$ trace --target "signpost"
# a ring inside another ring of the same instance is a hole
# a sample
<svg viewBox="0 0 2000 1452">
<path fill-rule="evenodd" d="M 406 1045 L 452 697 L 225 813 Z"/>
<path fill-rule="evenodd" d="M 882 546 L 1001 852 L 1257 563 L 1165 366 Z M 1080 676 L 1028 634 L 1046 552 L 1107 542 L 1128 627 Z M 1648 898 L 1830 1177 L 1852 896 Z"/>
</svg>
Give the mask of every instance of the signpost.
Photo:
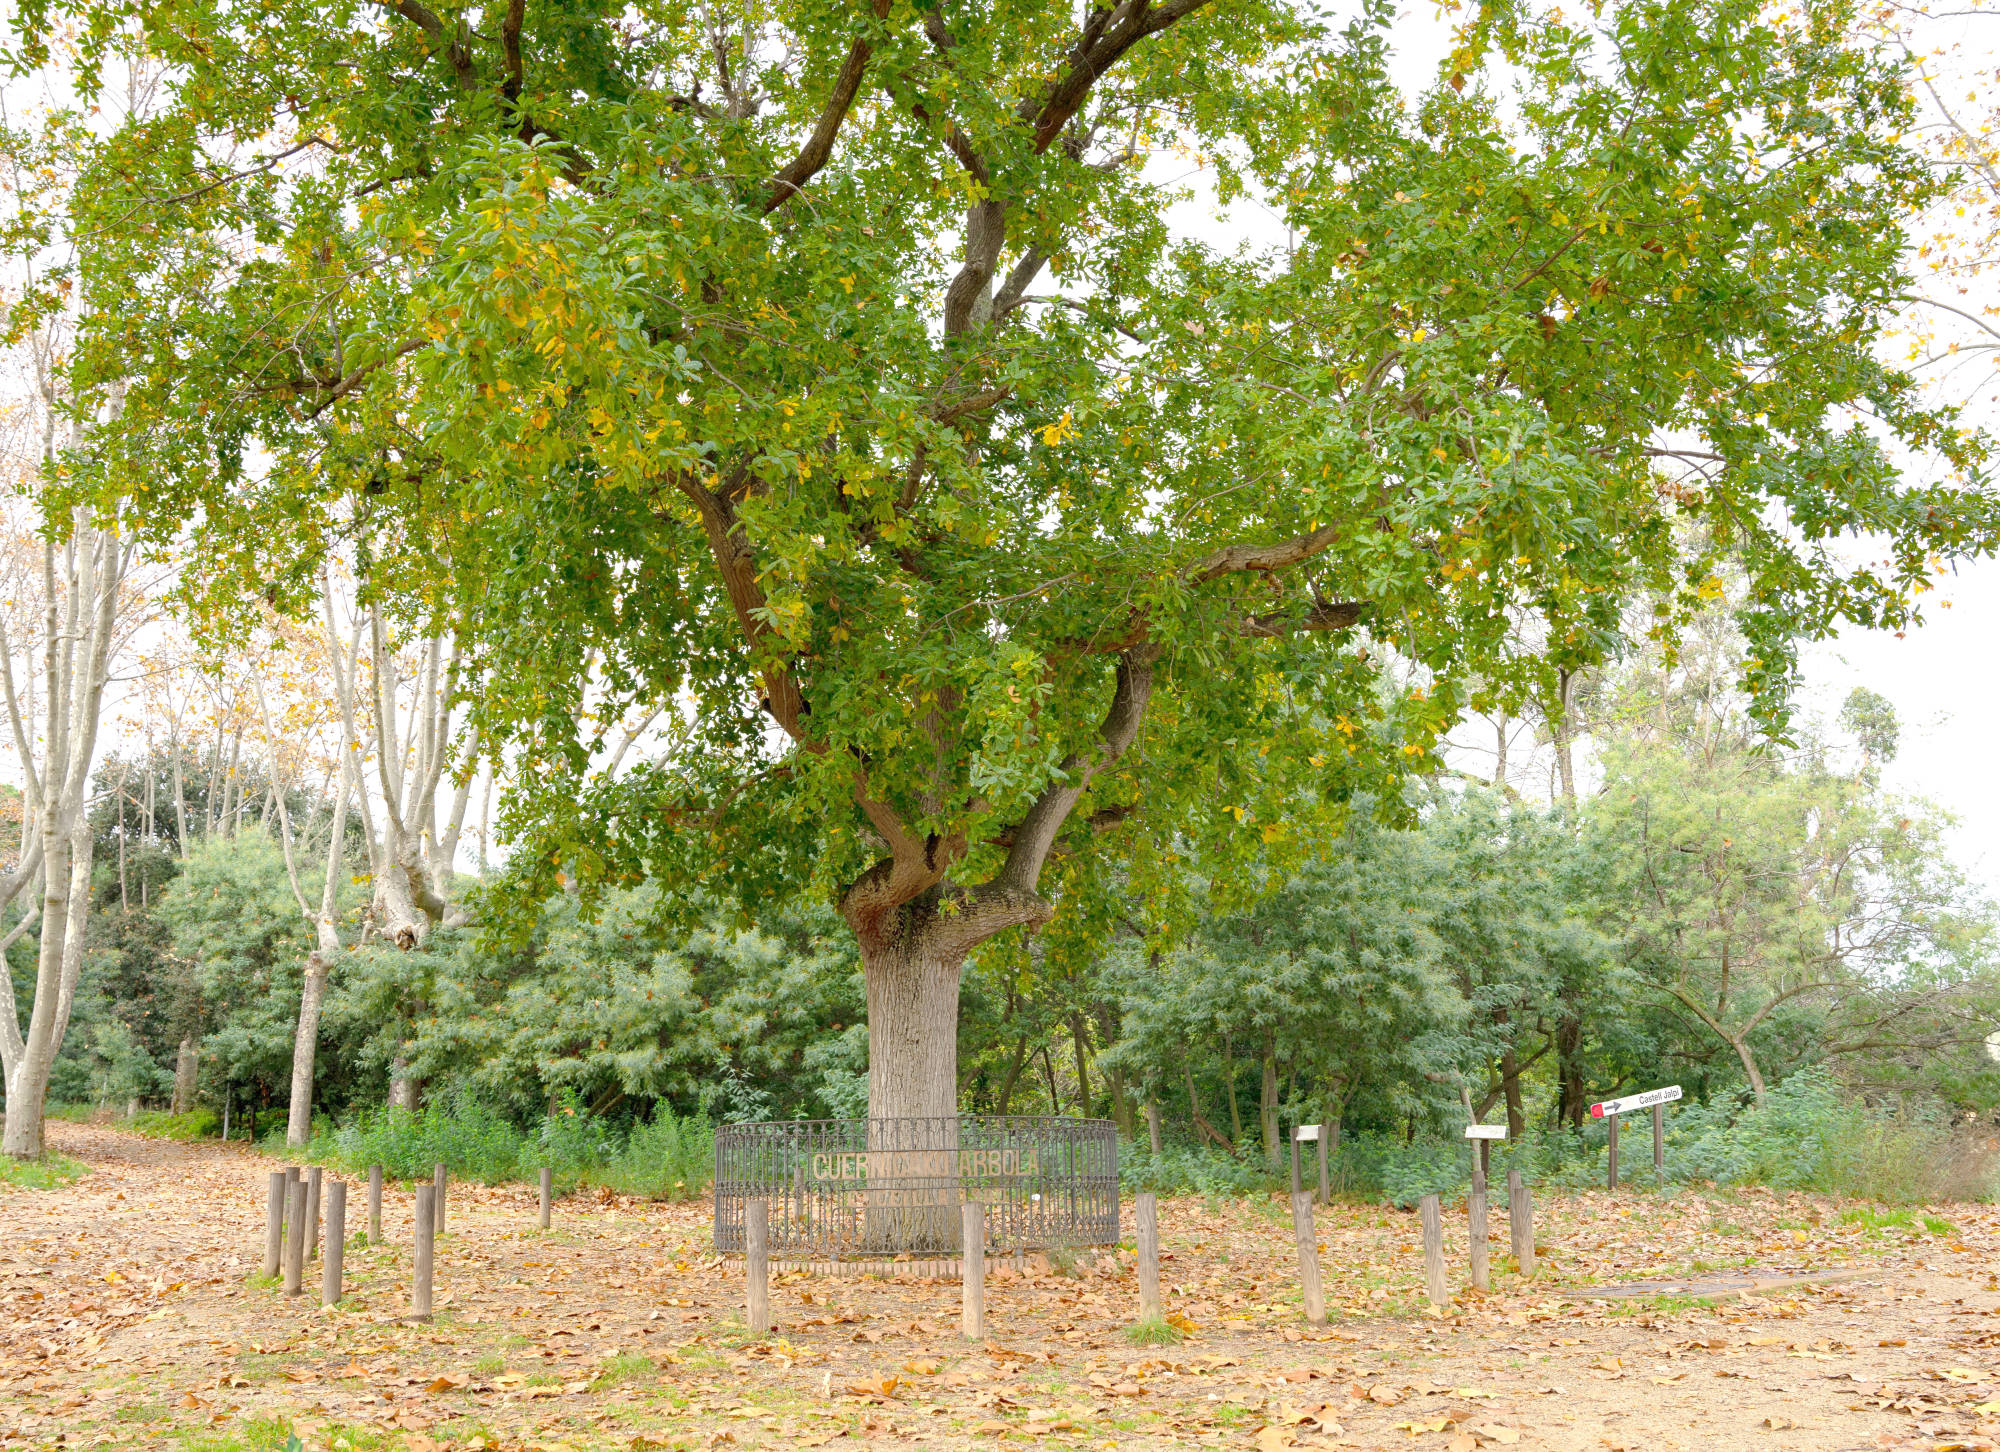
<svg viewBox="0 0 2000 1452">
<path fill-rule="evenodd" d="M 1490 1172 L 1490 1146 L 1492 1141 L 1506 1139 L 1508 1132 L 1506 1126 L 1478 1124 L 1466 1125 L 1464 1136 L 1478 1143 L 1478 1174 L 1479 1186 L 1483 1189 Z"/>
<path fill-rule="evenodd" d="M 1618 1174 L 1618 1116 L 1643 1109 L 1651 1110 L 1656 1184 L 1664 1182 L 1664 1105 L 1683 1098 L 1683 1087 L 1677 1084 L 1637 1094 L 1593 1104 L 1590 1108 L 1591 1117 L 1607 1120 L 1608 1140 L 1607 1188 L 1616 1189 Z"/>
<path fill-rule="evenodd" d="M 1291 1147 L 1291 1191 L 1295 1195 L 1301 1192 L 1299 1153 L 1298 1145 L 1302 1141 L 1316 1142 L 1318 1148 L 1320 1189 L 1319 1199 L 1324 1201 L 1326 1197 L 1327 1181 L 1327 1170 L 1325 1156 L 1325 1144 L 1321 1134 L 1322 1126 L 1317 1124 L 1295 1126 Z"/>
</svg>

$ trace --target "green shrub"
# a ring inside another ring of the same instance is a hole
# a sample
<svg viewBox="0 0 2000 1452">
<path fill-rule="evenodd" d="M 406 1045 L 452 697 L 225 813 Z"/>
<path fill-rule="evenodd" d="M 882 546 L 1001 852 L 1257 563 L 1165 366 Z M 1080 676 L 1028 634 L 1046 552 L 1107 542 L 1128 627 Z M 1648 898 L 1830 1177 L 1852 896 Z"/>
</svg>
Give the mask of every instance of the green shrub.
<svg viewBox="0 0 2000 1452">
<path fill-rule="evenodd" d="M 132 1122 L 132 1127 L 144 1136 L 183 1142 L 220 1137 L 221 1118 L 207 1106 L 197 1108 L 177 1115 L 161 1111 L 142 1111 Z"/>
<path fill-rule="evenodd" d="M 1168 1144 L 1158 1158 L 1151 1155 L 1149 1145 L 1127 1146 L 1121 1151 L 1120 1178 L 1123 1193 L 1149 1190 L 1163 1195 L 1192 1194 L 1214 1197 L 1267 1193 L 1283 1186 L 1283 1178 L 1270 1172 L 1252 1152 L 1233 1156 L 1211 1145 L 1185 1146 Z"/>
<path fill-rule="evenodd" d="M 693 1199 L 703 1193 L 713 1177 L 715 1129 L 712 1123 L 703 1116 L 677 1117 L 664 1102 L 657 1107 L 652 1121 L 635 1124 L 622 1150 L 613 1159 L 589 1173 L 588 1178 L 619 1192 L 671 1200 Z"/>
<path fill-rule="evenodd" d="M 572 1096 L 562 1096 L 543 1119 L 527 1130 L 472 1094 L 443 1095 L 415 1112 L 400 1108 L 367 1110 L 337 1128 L 318 1127 L 302 1158 L 359 1173 L 378 1163 L 391 1179 L 420 1180 L 442 1162 L 454 1176 L 490 1183 L 538 1181 L 541 1168 L 551 1169 L 559 1186 L 566 1188 L 588 1181 L 630 1194 L 667 1199 L 691 1198 L 705 1192 L 713 1176 L 714 1127 L 705 1117 L 677 1117 L 662 1103 L 651 1121 L 635 1124 L 628 1133 L 580 1108 Z M 284 1153 L 282 1129 L 274 1135 L 273 1152 Z"/>
</svg>

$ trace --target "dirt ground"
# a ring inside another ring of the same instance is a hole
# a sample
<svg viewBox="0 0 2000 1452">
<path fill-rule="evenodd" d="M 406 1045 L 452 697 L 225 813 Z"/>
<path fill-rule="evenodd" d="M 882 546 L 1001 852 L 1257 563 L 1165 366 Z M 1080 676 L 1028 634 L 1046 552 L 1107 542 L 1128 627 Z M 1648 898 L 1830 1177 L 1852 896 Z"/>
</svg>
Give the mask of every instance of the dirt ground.
<svg viewBox="0 0 2000 1452">
<path fill-rule="evenodd" d="M 1287 1210 L 1277 1199 L 1162 1205 L 1163 1273 L 1171 1312 L 1193 1328 L 1181 1345 L 1140 1348 L 1124 1337 L 1137 1305 L 1130 1256 L 991 1276 L 986 1344 L 959 1341 L 956 1282 L 786 1276 L 773 1287 L 774 1334 L 758 1341 L 743 1330 L 741 1268 L 712 1254 L 705 1209 L 581 1195 L 558 1201 L 553 1231 L 537 1231 L 532 1190 L 454 1185 L 437 1265 L 438 1317 L 407 1323 L 412 1196 L 390 1188 L 380 1249 L 350 1245 L 348 1300 L 322 1311 L 315 1291 L 293 1301 L 257 1279 L 268 1159 L 236 1146 L 178 1146 L 99 1127 L 58 1124 L 52 1140 L 94 1171 L 63 1190 L 0 1190 L 0 1447 L 397 1450 L 794 1448 L 860 1441 L 924 1446 L 1367 1448 L 1735 1449 L 1991 1448 L 2000 1428 L 2000 1211 L 1957 1204 L 1914 1218 L 1811 1196 L 1715 1192 L 1543 1195 L 1537 1207 L 1540 1274 L 1513 1274 L 1504 1214 L 1494 1216 L 1494 1292 L 1466 1291 L 1463 1214 L 1448 1215 L 1456 1302 L 1447 1317 L 1424 1311 L 1418 1217 L 1373 1206 L 1333 1206 L 1319 1215 L 1331 1325 L 1304 1323 Z M 349 1231 L 365 1229 L 365 1186 L 350 1190 Z"/>
</svg>

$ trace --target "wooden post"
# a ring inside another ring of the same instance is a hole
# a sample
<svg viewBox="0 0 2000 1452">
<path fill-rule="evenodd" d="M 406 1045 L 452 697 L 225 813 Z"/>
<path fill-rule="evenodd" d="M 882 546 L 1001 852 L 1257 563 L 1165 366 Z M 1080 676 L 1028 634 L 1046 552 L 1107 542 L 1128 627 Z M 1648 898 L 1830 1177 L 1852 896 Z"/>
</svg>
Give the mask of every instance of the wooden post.
<svg viewBox="0 0 2000 1452">
<path fill-rule="evenodd" d="M 323 1172 L 322 1166 L 311 1166 L 306 1175 L 307 1188 L 305 1217 L 306 1223 L 306 1258 L 310 1260 L 318 1255 Z"/>
<path fill-rule="evenodd" d="M 1522 1178 L 1519 1168 L 1508 1171 L 1510 1238 L 1513 1252 L 1520 1274 L 1534 1276 L 1536 1256 L 1532 1217 L 1532 1202 L 1530 1193 Z"/>
<path fill-rule="evenodd" d="M 1295 1198 L 1301 1191 L 1301 1180 L 1298 1132 L 1296 1125 L 1290 1136 L 1290 1192 Z"/>
<path fill-rule="evenodd" d="M 1136 1239 L 1138 1262 L 1137 1271 L 1142 1322 L 1158 1322 L 1164 1319 L 1159 1280 L 1159 1249 L 1156 1192 L 1145 1191 L 1138 1194 L 1135 1207 Z"/>
<path fill-rule="evenodd" d="M 968 1341 L 983 1342 L 985 1338 L 984 1309 L 984 1243 L 986 1232 L 985 1204 L 968 1199 L 962 1205 L 962 1305 L 961 1328 L 963 1337 Z"/>
<path fill-rule="evenodd" d="M 1327 1321 L 1317 1253 L 1311 1194 L 1295 1193 L 1291 1197 L 1292 1217 L 1307 1319 L 1311 1325 L 1323 1325 Z"/>
<path fill-rule="evenodd" d="M 1476 1141 L 1478 1165 L 1476 1184 L 1483 1190 L 1490 1178 L 1490 1153 L 1491 1141 L 1483 1138 Z"/>
<path fill-rule="evenodd" d="M 441 1236 L 445 1229 L 448 1178 L 446 1166 L 441 1162 L 434 1166 L 433 1188 L 434 1192 L 434 1232 Z"/>
<path fill-rule="evenodd" d="M 285 1170 L 286 1182 L 284 1203 L 288 1218 L 290 1211 L 292 1186 L 300 1180 L 301 1174 L 299 1167 L 295 1166 L 287 1166 Z"/>
<path fill-rule="evenodd" d="M 1608 1135 L 1608 1153 L 1607 1190 L 1616 1190 L 1618 1182 L 1618 1116 L 1612 1115 L 1607 1117 Z"/>
<path fill-rule="evenodd" d="M 1487 1183 L 1483 1174 L 1472 1188 L 1468 1200 L 1470 1241 L 1469 1268 L 1472 1287 L 1481 1292 L 1490 1291 L 1489 1246 L 1489 1234 L 1487 1200 Z"/>
<path fill-rule="evenodd" d="M 296 1296 L 302 1293 L 306 1224 L 305 1206 L 307 1187 L 302 1179 L 295 1178 L 290 1182 L 287 1215 L 287 1230 L 284 1272 L 284 1291 L 287 1296 Z"/>
<path fill-rule="evenodd" d="M 1330 1189 L 1327 1142 L 1329 1137 L 1324 1121 L 1316 1143 L 1318 1164 L 1318 1195 L 1321 1204 L 1330 1204 Z"/>
<path fill-rule="evenodd" d="M 1429 1299 L 1433 1305 L 1441 1309 L 1447 1305 L 1449 1300 L 1445 1265 L 1440 1201 L 1436 1193 L 1421 1197 L 1420 1209 L 1424 1255 L 1426 1267 Z"/>
<path fill-rule="evenodd" d="M 412 1318 L 428 1321 L 432 1317 L 435 1222 L 435 1184 L 426 1184 L 416 1187 L 414 1238 L 414 1256 L 412 1298 Z"/>
<path fill-rule="evenodd" d="M 1664 1173 L 1664 1105 L 1658 1104 L 1651 1107 L 1653 1152 L 1656 1186 L 1663 1185 Z"/>
<path fill-rule="evenodd" d="M 383 1181 L 383 1167 L 379 1164 L 373 1164 L 369 1171 L 368 1207 L 369 1219 L 369 1242 L 371 1246 L 378 1246 L 382 1243 L 381 1216 Z"/>
<path fill-rule="evenodd" d="M 551 1227 L 552 1183 L 552 1169 L 544 1167 L 539 1172 L 539 1228 L 545 1231 Z"/>
<path fill-rule="evenodd" d="M 766 1335 L 770 1329 L 768 1248 L 768 1206 L 764 1199 L 754 1198 L 747 1201 L 745 1207 L 745 1231 L 748 1328 L 753 1335 Z"/>
<path fill-rule="evenodd" d="M 322 1270 L 322 1306 L 335 1306 L 342 1299 L 344 1259 L 346 1182 L 336 1179 L 327 1186 L 326 1217 L 326 1239 Z"/>
<path fill-rule="evenodd" d="M 270 1171 L 267 1192 L 267 1216 L 261 1274 L 266 1277 L 277 1276 L 282 1266 L 283 1232 L 285 1209 L 285 1176 L 283 1171 Z"/>
</svg>

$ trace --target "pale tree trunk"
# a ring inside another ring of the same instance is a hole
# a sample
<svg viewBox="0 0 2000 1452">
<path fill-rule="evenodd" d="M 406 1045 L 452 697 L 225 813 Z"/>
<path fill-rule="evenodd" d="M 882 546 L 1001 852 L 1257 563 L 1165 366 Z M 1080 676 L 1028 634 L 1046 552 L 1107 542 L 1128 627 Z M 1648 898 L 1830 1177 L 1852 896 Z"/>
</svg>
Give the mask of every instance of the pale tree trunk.
<svg viewBox="0 0 2000 1452">
<path fill-rule="evenodd" d="M 299 912 L 314 929 L 317 944 L 303 964 L 302 994 L 295 1031 L 286 1144 L 297 1147 L 309 1142 L 319 1024 L 330 974 L 343 950 L 338 924 L 338 888 L 344 865 L 344 845 L 351 784 L 347 750 L 343 750 L 330 821 L 317 912 L 308 904 L 297 869 L 293 830 L 281 774 L 279 753 L 269 708 L 259 683 L 256 693 L 260 717 L 271 749 L 270 774 L 288 880 Z"/>
<path fill-rule="evenodd" d="M 42 894 L 35 997 L 23 1035 L 9 975 L 0 971 L 0 1064 L 7 1081 L 7 1114 L 0 1152 L 16 1158 L 40 1158 L 44 1152 L 43 1117 L 49 1076 L 66 1034 L 82 959 L 94 840 L 85 814 L 104 690 L 120 621 L 120 591 L 133 550 L 114 528 L 99 528 L 79 509 L 64 543 L 42 542 L 41 740 L 31 744 L 14 677 L 15 643 L 0 629 L 0 678 L 20 766 L 25 775 L 24 826 L 32 815 L 40 841 Z M 23 884 L 18 874 L 0 885 L 0 904 Z"/>
</svg>

